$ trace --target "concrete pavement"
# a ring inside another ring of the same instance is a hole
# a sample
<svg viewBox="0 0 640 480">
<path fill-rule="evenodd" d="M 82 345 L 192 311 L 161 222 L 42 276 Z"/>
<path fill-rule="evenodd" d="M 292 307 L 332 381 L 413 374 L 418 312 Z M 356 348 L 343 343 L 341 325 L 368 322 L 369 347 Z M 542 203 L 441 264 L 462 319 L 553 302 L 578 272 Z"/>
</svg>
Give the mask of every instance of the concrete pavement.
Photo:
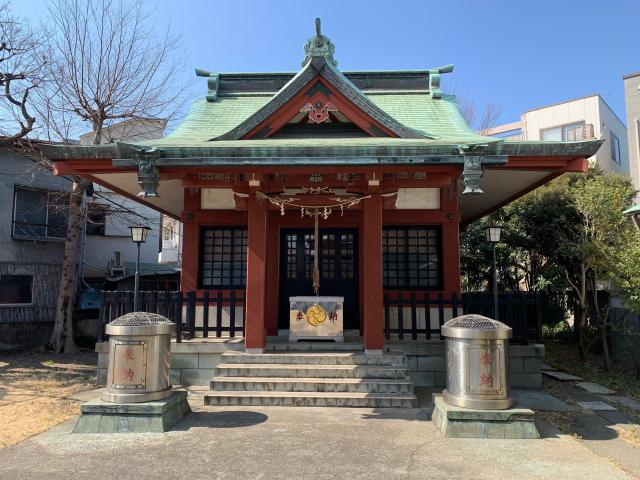
<svg viewBox="0 0 640 480">
<path fill-rule="evenodd" d="M 75 480 L 92 479 L 108 480 L 173 478 L 178 479 L 351 479 L 490 479 L 552 478 L 573 479 L 625 479 L 630 477 L 614 465 L 585 448 L 578 440 L 561 433 L 544 421 L 538 422 L 542 440 L 505 440 L 445 439 L 436 430 L 430 419 L 431 407 L 423 403 L 419 409 L 385 409 L 250 407 L 203 407 L 198 394 L 191 397 L 194 414 L 178 424 L 172 431 L 162 434 L 71 434 L 73 422 L 68 422 L 17 445 L 0 450 L 0 479 L 54 480 L 71 478 Z"/>
</svg>

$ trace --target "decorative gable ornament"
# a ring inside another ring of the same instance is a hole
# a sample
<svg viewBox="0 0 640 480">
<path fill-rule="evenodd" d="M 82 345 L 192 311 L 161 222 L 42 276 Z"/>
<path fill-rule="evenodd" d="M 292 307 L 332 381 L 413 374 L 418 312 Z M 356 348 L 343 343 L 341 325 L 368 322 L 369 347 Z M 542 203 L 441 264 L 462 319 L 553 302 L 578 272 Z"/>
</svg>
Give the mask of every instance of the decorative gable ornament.
<svg viewBox="0 0 640 480">
<path fill-rule="evenodd" d="M 301 66 L 305 66 L 313 57 L 322 56 L 333 66 L 337 66 L 337 62 L 332 55 L 335 53 L 335 45 L 331 42 L 329 38 L 321 34 L 321 23 L 320 18 L 316 18 L 315 22 L 316 24 L 316 36 L 310 38 L 304 46 L 305 57 Z"/>
<path fill-rule="evenodd" d="M 315 104 L 308 103 L 301 108 L 301 112 L 309 112 L 308 116 L 309 120 L 317 124 L 323 123 L 329 119 L 329 112 L 337 112 L 338 110 L 332 103 L 328 102 L 324 104 L 318 100 Z"/>
</svg>

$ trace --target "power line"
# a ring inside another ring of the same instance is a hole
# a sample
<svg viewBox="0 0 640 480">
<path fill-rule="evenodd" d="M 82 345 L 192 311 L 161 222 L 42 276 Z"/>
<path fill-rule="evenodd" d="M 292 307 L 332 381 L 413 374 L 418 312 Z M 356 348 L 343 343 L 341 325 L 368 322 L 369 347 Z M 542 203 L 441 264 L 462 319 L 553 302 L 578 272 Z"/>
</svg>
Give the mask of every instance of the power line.
<svg viewBox="0 0 640 480">
<path fill-rule="evenodd" d="M 123 205 L 125 204 L 119 204 L 113 200 L 97 192 L 93 194 L 107 201 L 129 213 L 138 217 L 147 222 L 152 222 L 152 220 L 139 213 Z M 49 166 L 30 156 L 19 152 L 15 152 L 19 155 L 31 161 L 41 168 L 50 172 L 52 172 L 52 170 Z M 160 220 L 159 225 L 161 231 L 165 230 L 182 238 L 183 236 L 178 229 L 173 230 L 164 226 Z M 60 176 L 69 182 L 73 183 L 73 180 L 67 176 Z M 146 209 L 151 207 L 145 205 Z M 7 176 L 11 175 L 9 172 Z M 118 195 L 122 195 L 115 193 Z"/>
</svg>

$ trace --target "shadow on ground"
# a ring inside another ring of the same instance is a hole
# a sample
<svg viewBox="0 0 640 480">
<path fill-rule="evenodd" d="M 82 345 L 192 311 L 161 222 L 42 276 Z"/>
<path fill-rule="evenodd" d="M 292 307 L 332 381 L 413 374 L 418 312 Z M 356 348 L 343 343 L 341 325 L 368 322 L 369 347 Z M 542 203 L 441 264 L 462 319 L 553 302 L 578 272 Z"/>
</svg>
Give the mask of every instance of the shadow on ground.
<svg viewBox="0 0 640 480">
<path fill-rule="evenodd" d="M 176 431 L 188 431 L 193 428 L 240 428 L 253 426 L 265 422 L 269 417 L 263 413 L 248 411 L 226 411 L 222 412 L 194 411 L 187 417 L 174 426 L 171 430 Z"/>
</svg>

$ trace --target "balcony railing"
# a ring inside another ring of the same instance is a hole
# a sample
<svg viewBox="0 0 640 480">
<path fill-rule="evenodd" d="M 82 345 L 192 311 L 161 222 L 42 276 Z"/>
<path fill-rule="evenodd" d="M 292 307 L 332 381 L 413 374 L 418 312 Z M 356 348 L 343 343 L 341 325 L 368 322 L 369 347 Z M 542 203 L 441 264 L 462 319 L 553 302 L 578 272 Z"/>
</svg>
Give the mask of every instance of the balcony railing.
<svg viewBox="0 0 640 480">
<path fill-rule="evenodd" d="M 576 141 L 589 140 L 594 138 L 594 129 L 593 124 L 588 124 L 566 129 L 564 135 L 565 137 L 565 141 Z"/>
<path fill-rule="evenodd" d="M 499 137 L 501 140 L 510 141 L 526 140 L 526 137 L 524 132 L 518 132 L 520 133 L 516 133 Z"/>
</svg>

